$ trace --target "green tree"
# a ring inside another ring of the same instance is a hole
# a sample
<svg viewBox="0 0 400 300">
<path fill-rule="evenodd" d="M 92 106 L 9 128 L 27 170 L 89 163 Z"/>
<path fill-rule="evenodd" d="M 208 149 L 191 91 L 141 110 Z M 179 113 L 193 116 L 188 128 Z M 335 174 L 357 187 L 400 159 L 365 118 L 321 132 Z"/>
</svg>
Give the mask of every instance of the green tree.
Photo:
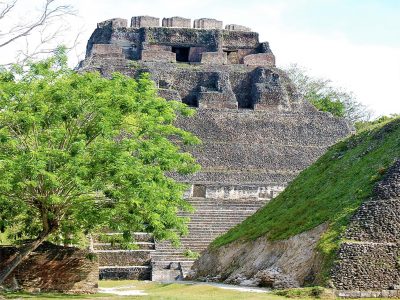
<svg viewBox="0 0 400 300">
<path fill-rule="evenodd" d="M 152 232 L 157 238 L 177 241 L 180 235 L 187 232 L 187 219 L 176 216 L 177 210 L 191 210 L 190 205 L 182 198 L 187 185 L 175 181 L 167 175 L 174 172 L 185 174 L 196 171 L 198 166 L 191 155 L 180 150 L 181 144 L 194 144 L 200 142 L 193 135 L 173 125 L 178 115 L 189 116 L 194 112 L 183 104 L 157 97 L 153 83 L 146 74 L 137 80 L 116 73 L 109 80 L 96 73 L 77 73 L 67 68 L 65 54 L 61 51 L 56 56 L 40 62 L 30 64 L 28 70 L 14 69 L 0 72 L 0 229 L 14 233 L 18 240 L 30 240 L 19 245 L 19 250 L 5 269 L 0 271 L 0 285 L 15 267 L 44 241 L 49 239 L 64 243 L 77 243 L 84 235 L 106 228 L 124 232 L 137 231 Z"/>
<path fill-rule="evenodd" d="M 364 121 L 369 121 L 371 117 L 371 112 L 362 104 L 356 100 L 354 94 L 337 87 L 332 86 L 332 82 L 327 79 L 313 77 L 308 74 L 306 69 L 294 64 L 285 69 L 288 75 L 295 85 L 299 93 L 307 100 L 315 106 L 318 110 L 322 111 L 329 112 L 336 116 L 345 118 L 352 123 Z"/>
</svg>

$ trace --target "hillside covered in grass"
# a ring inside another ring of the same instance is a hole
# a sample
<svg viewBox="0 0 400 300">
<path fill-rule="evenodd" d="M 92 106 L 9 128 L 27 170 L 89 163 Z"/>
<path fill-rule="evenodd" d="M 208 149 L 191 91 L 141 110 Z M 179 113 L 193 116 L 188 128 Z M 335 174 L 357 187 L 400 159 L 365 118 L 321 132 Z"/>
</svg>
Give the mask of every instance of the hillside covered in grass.
<svg viewBox="0 0 400 300">
<path fill-rule="evenodd" d="M 344 231 L 351 217 L 364 201 L 368 200 L 372 195 L 374 184 L 381 179 L 385 172 L 400 156 L 400 117 L 391 121 L 374 125 L 353 136 L 333 146 L 315 163 L 304 171 L 278 196 L 268 204 L 246 220 L 215 240 L 211 245 L 211 249 L 215 249 L 233 242 L 257 240 L 256 239 L 265 235 L 270 241 L 284 240 L 314 228 L 321 224 L 325 223 L 328 227 L 319 242 L 317 248 L 324 258 L 322 274 L 328 271 L 340 242 L 340 236 Z"/>
</svg>

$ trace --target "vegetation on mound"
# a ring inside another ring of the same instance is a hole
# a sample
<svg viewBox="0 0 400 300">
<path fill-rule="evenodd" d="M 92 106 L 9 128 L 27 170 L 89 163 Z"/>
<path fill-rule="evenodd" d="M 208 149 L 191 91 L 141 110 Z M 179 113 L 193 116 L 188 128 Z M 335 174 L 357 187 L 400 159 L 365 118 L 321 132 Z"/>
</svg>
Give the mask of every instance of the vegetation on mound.
<svg viewBox="0 0 400 300">
<path fill-rule="evenodd" d="M 274 291 L 275 296 L 276 295 L 283 296 L 289 298 L 308 298 L 329 299 L 334 299 L 336 298 L 333 291 L 319 286 L 313 286 L 315 287 L 298 288 L 279 290 Z"/>
<path fill-rule="evenodd" d="M 358 209 L 361 203 L 371 197 L 374 184 L 381 178 L 385 171 L 400 155 L 400 117 L 393 120 L 372 125 L 355 135 L 333 146 L 314 164 L 302 172 L 283 192 L 264 207 L 225 234 L 213 241 L 212 247 L 216 248 L 238 240 L 247 241 L 266 235 L 271 241 L 278 240 L 283 240 L 311 229 L 323 223 L 329 224 L 329 228 L 320 241 L 318 248 L 324 259 L 322 277 L 316 280 L 322 283 L 332 263 L 335 251 L 339 247 L 340 237 L 354 212 Z"/>
</svg>

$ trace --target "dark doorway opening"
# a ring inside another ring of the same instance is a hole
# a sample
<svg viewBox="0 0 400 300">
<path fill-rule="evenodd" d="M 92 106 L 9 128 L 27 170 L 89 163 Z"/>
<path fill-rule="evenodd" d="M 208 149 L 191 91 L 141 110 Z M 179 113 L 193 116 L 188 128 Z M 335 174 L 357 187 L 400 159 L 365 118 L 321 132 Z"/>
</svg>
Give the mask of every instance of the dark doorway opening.
<svg viewBox="0 0 400 300">
<path fill-rule="evenodd" d="M 176 53 L 176 61 L 181 62 L 189 62 L 189 57 L 190 47 L 172 47 L 172 52 Z"/>
</svg>

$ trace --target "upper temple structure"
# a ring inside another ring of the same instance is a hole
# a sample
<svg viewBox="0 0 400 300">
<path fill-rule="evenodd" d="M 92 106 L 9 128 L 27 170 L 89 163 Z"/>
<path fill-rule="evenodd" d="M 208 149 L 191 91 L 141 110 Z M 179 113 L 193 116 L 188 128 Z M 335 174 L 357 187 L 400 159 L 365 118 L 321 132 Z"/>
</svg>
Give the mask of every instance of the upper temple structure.
<svg viewBox="0 0 400 300">
<path fill-rule="evenodd" d="M 183 17 L 158 18 L 146 16 L 131 17 L 130 27 L 125 19 L 112 19 L 99 23 L 88 42 L 86 57 L 80 66 L 81 70 L 96 70 L 106 77 L 117 71 L 135 78 L 147 71 L 155 83 L 159 96 L 169 100 L 177 100 L 196 108 L 197 112 L 193 118 L 178 118 L 176 125 L 197 135 L 202 141 L 202 145 L 186 149 L 194 155 L 202 168 L 198 173 L 188 176 L 174 176 L 177 180 L 188 183 L 191 187 L 186 196 L 197 212 L 190 214 L 189 236 L 182 238 L 182 246 L 177 250 L 167 242 L 159 242 L 144 234 L 136 233 L 135 236 L 141 251 L 115 250 L 113 246 L 98 242 L 95 246 L 100 256 L 100 278 L 114 278 L 166 280 L 184 277 L 195 259 L 194 253 L 203 251 L 214 238 L 239 223 L 273 198 L 301 171 L 319 158 L 328 147 L 349 134 L 353 130 L 346 121 L 317 110 L 300 96 L 286 74 L 275 66 L 275 57 L 267 42 L 259 42 L 259 34 L 242 25 L 229 24 L 224 27 L 222 22 L 214 19 L 203 18 L 192 21 Z"/>
</svg>

